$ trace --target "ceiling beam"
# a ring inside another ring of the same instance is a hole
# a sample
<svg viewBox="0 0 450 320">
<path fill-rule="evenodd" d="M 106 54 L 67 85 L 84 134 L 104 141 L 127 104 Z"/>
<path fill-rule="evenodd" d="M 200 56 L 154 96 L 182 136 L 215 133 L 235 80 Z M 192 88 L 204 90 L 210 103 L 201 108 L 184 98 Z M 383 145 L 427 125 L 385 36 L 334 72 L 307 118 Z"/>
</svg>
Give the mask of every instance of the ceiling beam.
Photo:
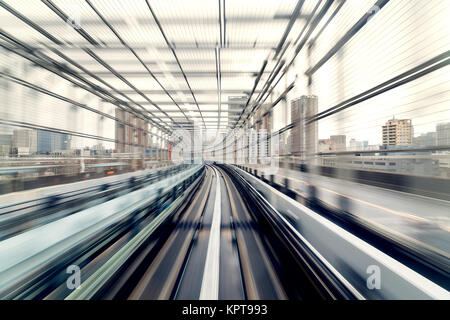
<svg viewBox="0 0 450 320">
<path fill-rule="evenodd" d="M 227 94 L 235 94 L 241 96 L 245 96 L 249 94 L 249 91 L 248 91 L 241 89 L 222 89 L 222 93 Z M 216 95 L 217 91 L 216 89 L 198 89 L 194 90 L 196 94 L 212 94 Z M 143 93 L 148 94 L 164 94 L 164 91 L 160 90 L 141 90 Z M 186 94 L 191 92 L 188 90 L 174 90 L 168 89 L 167 91 L 171 93 L 181 93 Z M 131 94 L 136 93 L 132 90 L 120 90 L 125 94 Z M 259 93 L 261 91 L 256 89 L 255 93 Z"/>
<path fill-rule="evenodd" d="M 154 74 L 143 61 L 140 56 L 136 52 L 136 51 L 131 48 L 106 19 L 100 11 L 88 0 L 86 0 L 87 3 L 97 15 L 103 22 L 119 40 L 123 46 L 127 47 L 130 51 L 146 70 L 147 72 L 147 76 L 150 75 L 154 80 L 167 95 L 183 114 L 188 121 L 188 118 L 184 113 L 181 108 L 171 95 L 161 83 Z M 160 108 L 151 101 L 148 101 L 152 104 L 159 109 Z M 147 96 L 143 93 L 144 97 Z M 147 101 L 150 99 L 146 99 Z"/>
<path fill-rule="evenodd" d="M 177 66 L 176 62 L 172 60 L 143 60 L 144 63 L 148 65 L 155 66 L 159 64 L 164 64 L 168 66 Z M 108 60 L 109 63 L 113 65 L 117 64 L 128 65 L 137 65 L 140 63 L 135 60 L 122 59 L 124 60 Z M 85 66 L 92 65 L 97 65 L 97 62 L 93 61 L 92 59 L 88 60 L 77 59 L 78 63 Z M 197 65 L 199 61 L 196 59 L 181 59 L 180 61 L 184 64 L 193 64 Z M 216 63 L 215 59 L 202 59 L 201 62 L 205 65 L 210 64 L 213 68 Z M 231 64 L 237 62 L 232 59 L 221 59 L 222 63 Z M 248 62 L 250 63 L 254 61 L 254 58 L 250 58 L 246 59 L 239 59 L 239 63 L 244 62 Z M 49 46 L 50 49 L 54 47 Z"/>
<path fill-rule="evenodd" d="M 91 49 L 89 50 L 108 51 L 126 51 L 129 49 L 114 41 L 113 43 L 101 44 L 96 45 L 83 43 L 73 44 L 75 43 L 62 43 L 57 45 L 50 43 L 30 43 L 31 47 L 36 50 L 42 50 L 51 47 L 63 50 L 70 50 L 74 51 Z M 226 51 L 235 50 L 264 50 L 264 51 L 277 49 L 275 48 L 276 43 L 257 43 L 231 43 L 222 49 Z M 178 50 L 195 51 L 203 50 L 210 51 L 214 51 L 216 46 L 215 43 L 210 43 L 200 44 L 197 46 L 192 46 L 192 43 L 181 44 L 171 43 L 172 47 Z M 144 43 L 129 43 L 129 46 L 134 50 L 147 52 L 150 47 L 160 52 L 170 50 L 166 47 L 160 46 L 160 43 Z"/>
<path fill-rule="evenodd" d="M 234 114 L 238 114 L 241 112 L 238 110 L 234 111 L 226 110 L 221 111 L 224 113 Z M 202 113 L 218 113 L 218 111 L 216 110 L 202 110 Z M 170 113 L 178 113 L 181 111 L 175 110 L 165 110 L 165 112 Z M 187 112 L 198 112 L 198 110 L 184 110 Z M 158 114 L 158 112 L 156 111 L 153 113 Z"/>
<path fill-rule="evenodd" d="M 291 13 L 276 13 L 270 20 L 266 17 L 248 16 L 233 17 L 231 16 L 226 17 L 227 23 L 252 23 L 259 24 L 263 22 L 266 23 L 269 21 L 289 20 L 291 17 Z M 205 18 L 201 19 L 192 17 L 182 17 L 180 18 L 159 18 L 160 22 L 166 25 L 197 24 L 217 24 L 217 18 Z M 61 24 L 60 20 L 51 18 L 52 19 L 36 19 L 34 22 L 42 27 L 60 27 Z M 97 19 L 83 18 L 83 25 L 88 26 L 103 26 L 103 23 Z M 128 23 L 124 19 L 118 18 L 114 18 L 109 20 L 114 27 L 127 27 Z M 139 24 L 144 25 L 152 24 L 150 23 L 147 17 L 137 17 L 136 20 Z M 306 14 L 303 14 L 296 17 L 302 21 L 310 17 Z"/>
<path fill-rule="evenodd" d="M 221 104 L 230 105 L 240 105 L 244 106 L 246 102 L 238 101 L 221 101 Z M 200 105 L 217 105 L 217 101 L 196 101 Z M 169 101 L 153 101 L 154 103 L 160 105 L 158 106 L 169 105 L 174 105 L 173 102 Z M 185 102 L 180 102 L 180 104 L 195 104 L 197 103 L 193 101 L 189 101 Z M 146 101 L 141 101 L 143 102 L 138 102 L 139 104 L 146 105 L 152 104 Z M 156 109 L 155 112 L 157 112 Z"/>
<path fill-rule="evenodd" d="M 221 75 L 227 77 L 243 77 L 241 76 L 256 77 L 258 74 L 258 72 L 248 71 L 230 71 L 226 72 L 221 72 Z M 185 71 L 184 74 L 190 77 L 216 77 L 216 71 Z M 143 71 L 122 71 L 120 72 L 123 76 L 134 77 L 149 77 L 148 73 Z M 163 72 L 157 71 L 151 72 L 156 76 L 164 76 L 165 74 L 169 74 L 174 77 L 184 77 L 183 73 L 178 72 L 174 71 Z M 101 71 L 93 72 L 89 72 L 98 76 L 107 77 L 114 77 L 114 75 L 107 71 Z M 87 76 L 85 73 L 79 73 L 82 75 Z"/>
<path fill-rule="evenodd" d="M 210 116 L 204 115 L 204 117 L 203 115 L 204 119 L 218 119 L 218 116 Z M 233 119 L 237 117 L 237 115 L 233 115 L 235 116 L 222 116 L 222 118 L 227 118 L 225 119 L 233 118 Z M 166 118 L 166 116 L 161 116 L 161 118 Z M 196 116 L 192 116 L 194 117 L 190 117 L 193 118 L 198 117 Z"/>
<path fill-rule="evenodd" d="M 193 91 L 182 66 L 174 48 L 172 46 L 164 31 L 160 22 L 158 18 L 152 8 L 148 0 L 146 0 L 146 3 L 149 10 L 158 28 L 166 43 L 167 47 L 171 52 L 176 61 L 181 72 L 182 73 L 188 88 L 190 91 L 193 99 L 196 104 L 200 114 L 201 115 L 203 121 L 203 116 L 199 106 L 196 99 L 195 95 Z M 148 19 L 145 20 L 148 21 Z"/>
</svg>

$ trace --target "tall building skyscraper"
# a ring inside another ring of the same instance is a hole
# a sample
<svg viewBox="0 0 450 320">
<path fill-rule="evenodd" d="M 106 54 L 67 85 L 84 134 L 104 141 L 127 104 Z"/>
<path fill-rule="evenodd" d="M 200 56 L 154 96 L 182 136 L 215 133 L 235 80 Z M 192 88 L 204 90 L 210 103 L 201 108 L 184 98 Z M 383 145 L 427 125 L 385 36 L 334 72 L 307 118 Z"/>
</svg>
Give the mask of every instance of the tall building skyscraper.
<svg viewBox="0 0 450 320">
<path fill-rule="evenodd" d="M 237 118 L 242 111 L 245 106 L 246 102 L 248 98 L 247 96 L 229 96 L 227 100 L 231 103 L 228 106 L 228 123 L 234 123 Z"/>
<path fill-rule="evenodd" d="M 147 146 L 147 135 L 143 133 L 148 130 L 148 123 L 144 120 L 137 117 L 129 112 L 120 109 L 116 109 L 115 114 L 117 119 L 135 126 L 136 127 L 132 127 L 116 121 L 115 124 L 115 136 L 117 141 L 115 149 L 116 149 L 118 153 L 136 153 L 145 151 L 141 146 Z"/>
<path fill-rule="evenodd" d="M 66 150 L 69 148 L 69 138 L 67 134 L 63 134 L 59 133 L 46 131 L 42 130 L 37 130 L 37 152 L 43 154 L 50 153 L 55 151 Z"/>
<path fill-rule="evenodd" d="M 295 125 L 291 132 L 291 154 L 298 155 L 305 159 L 310 155 L 318 152 L 318 125 L 317 121 L 307 124 L 305 120 L 317 114 L 318 110 L 318 97 L 313 95 L 307 96 L 303 95 L 298 99 L 291 101 L 291 120 Z"/>
<path fill-rule="evenodd" d="M 436 135 L 437 145 L 442 146 L 446 145 L 450 145 L 450 122 L 446 122 L 448 123 L 442 123 L 437 125 L 436 128 Z"/>
<path fill-rule="evenodd" d="M 428 133 L 424 133 L 418 136 L 413 138 L 413 141 L 414 145 L 425 147 L 435 146 L 437 137 L 436 132 L 426 132 Z"/>
<path fill-rule="evenodd" d="M 0 155 L 2 156 L 6 156 L 10 154 L 12 147 L 13 140 L 13 136 L 9 134 L 0 134 Z"/>
<path fill-rule="evenodd" d="M 413 142 L 413 130 L 412 121 L 409 119 L 396 119 L 394 118 L 387 121 L 385 125 L 382 128 L 382 137 L 383 145 L 411 145 Z"/>
<path fill-rule="evenodd" d="M 21 129 L 17 129 L 13 131 L 13 147 L 17 149 L 21 153 L 24 155 L 29 155 L 33 154 L 37 152 L 37 130 Z"/>
<path fill-rule="evenodd" d="M 332 135 L 331 134 L 330 139 L 335 147 L 335 151 L 346 151 L 346 135 Z"/>
<path fill-rule="evenodd" d="M 0 134 L 0 146 L 5 145 L 11 147 L 13 142 L 13 136 L 10 134 Z"/>
<path fill-rule="evenodd" d="M 351 151 L 358 151 L 365 150 L 368 146 L 368 141 L 359 141 L 353 138 L 349 140 L 349 146 L 348 150 Z"/>
</svg>

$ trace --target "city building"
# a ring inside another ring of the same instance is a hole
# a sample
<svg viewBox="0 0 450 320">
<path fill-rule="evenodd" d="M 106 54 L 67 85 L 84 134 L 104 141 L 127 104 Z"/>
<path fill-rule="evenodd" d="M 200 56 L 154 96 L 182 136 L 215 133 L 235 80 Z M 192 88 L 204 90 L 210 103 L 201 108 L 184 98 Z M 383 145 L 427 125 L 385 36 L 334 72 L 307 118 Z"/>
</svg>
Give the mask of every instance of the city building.
<svg viewBox="0 0 450 320">
<path fill-rule="evenodd" d="M 0 156 L 9 156 L 11 152 L 11 147 L 7 145 L 0 145 Z"/>
<path fill-rule="evenodd" d="M 48 154 L 57 151 L 67 150 L 70 149 L 69 144 L 69 135 L 65 134 L 41 130 L 37 130 L 37 152 L 41 154 Z"/>
<path fill-rule="evenodd" d="M 354 169 L 372 170 L 385 171 L 415 175 L 434 176 L 439 176 L 440 174 L 439 161 L 432 158 L 430 153 L 430 158 L 419 158 L 414 154 L 407 156 L 404 155 L 400 156 L 391 156 L 385 157 L 381 156 L 377 157 L 373 156 L 369 157 L 354 157 L 347 160 L 348 164 L 347 166 Z"/>
<path fill-rule="evenodd" d="M 413 132 L 412 121 L 409 119 L 397 119 L 393 118 L 393 119 L 387 121 L 385 125 L 382 128 L 382 137 L 383 145 L 411 145 L 412 143 Z"/>
<path fill-rule="evenodd" d="M 445 123 L 437 124 L 436 129 L 436 141 L 438 146 L 449 146 L 450 144 L 450 122 Z"/>
<path fill-rule="evenodd" d="M 229 96 L 227 100 L 231 103 L 228 106 L 228 123 L 234 123 L 237 119 L 244 108 L 245 107 L 248 96 Z"/>
<path fill-rule="evenodd" d="M 0 145 L 5 145 L 12 146 L 13 140 L 13 135 L 7 134 L 0 134 Z"/>
<path fill-rule="evenodd" d="M 407 146 L 379 146 L 379 150 L 373 150 L 378 152 L 359 154 L 356 153 L 348 156 L 324 157 L 321 161 L 323 166 L 342 167 L 363 170 L 373 170 L 409 174 L 413 175 L 436 176 L 445 176 L 443 166 L 446 165 L 441 163 L 444 158 L 441 154 L 440 158 L 434 157 L 432 151 L 416 151 L 417 148 L 411 145 Z M 373 146 L 368 146 L 366 150 L 370 150 Z M 402 150 L 395 152 L 388 152 L 400 149 Z"/>
<path fill-rule="evenodd" d="M 436 146 L 437 140 L 437 136 L 436 132 L 428 132 L 426 133 L 425 133 L 413 138 L 413 144 L 417 146 L 428 147 L 432 146 Z"/>
<path fill-rule="evenodd" d="M 342 151 L 346 151 L 346 135 L 331 135 L 330 138 L 331 142 L 333 143 L 335 147 L 335 151 L 339 151 L 338 152 Z"/>
<path fill-rule="evenodd" d="M 444 178 L 450 178 L 450 154 L 446 154 L 444 155 L 440 155 L 438 160 L 439 162 L 440 176 Z"/>
<path fill-rule="evenodd" d="M 13 131 L 13 147 L 19 156 L 25 156 L 35 154 L 37 151 L 37 130 L 21 129 L 17 129 Z"/>
<path fill-rule="evenodd" d="M 143 148 L 141 146 L 147 145 L 147 134 L 143 134 L 148 130 L 148 123 L 144 120 L 137 117 L 129 112 L 120 109 L 116 109 L 115 113 L 116 119 L 120 120 L 115 122 L 115 136 L 117 140 L 115 148 L 118 153 L 138 153 L 139 151 L 144 152 Z M 128 123 L 136 127 L 128 126 L 118 121 L 124 121 L 122 122 Z"/>
<path fill-rule="evenodd" d="M 352 138 L 349 142 L 349 146 L 348 151 L 361 151 L 366 150 L 366 149 L 368 146 L 368 141 L 357 141 L 356 139 Z"/>
<path fill-rule="evenodd" d="M 8 156 L 11 152 L 13 140 L 13 136 L 9 134 L 0 134 L 0 156 Z"/>
<path fill-rule="evenodd" d="M 325 153 L 335 151 L 335 146 L 332 140 L 330 139 L 319 139 L 318 146 L 318 152 L 321 153 Z"/>
<path fill-rule="evenodd" d="M 295 124 L 291 132 L 291 152 L 293 155 L 300 156 L 305 159 L 309 156 L 318 152 L 318 125 L 317 121 L 307 124 L 305 120 L 317 114 L 318 110 L 318 100 L 317 96 L 310 95 L 312 96 L 302 96 L 298 99 L 291 101 L 291 121 Z"/>
</svg>

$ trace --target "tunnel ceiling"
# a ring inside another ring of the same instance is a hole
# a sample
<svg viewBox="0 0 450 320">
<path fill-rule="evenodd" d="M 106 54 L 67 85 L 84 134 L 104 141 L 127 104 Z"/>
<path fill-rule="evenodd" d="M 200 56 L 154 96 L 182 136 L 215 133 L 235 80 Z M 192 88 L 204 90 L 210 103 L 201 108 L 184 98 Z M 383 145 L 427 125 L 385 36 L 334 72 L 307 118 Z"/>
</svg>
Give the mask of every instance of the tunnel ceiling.
<svg viewBox="0 0 450 320">
<path fill-rule="evenodd" d="M 71 0 L 9 0 L 0 2 L 4 10 L 0 10 L 3 28 L 0 33 L 0 43 L 36 62 L 51 65 L 59 64 L 58 70 L 76 81 L 89 80 L 106 99 L 117 99 L 142 112 L 148 111 L 153 121 L 169 131 L 176 127 L 175 123 L 183 125 L 197 120 L 204 128 L 224 131 L 243 121 L 242 112 L 245 105 L 248 113 L 259 100 L 272 71 L 276 70 L 277 55 L 284 49 L 291 50 L 316 5 L 316 1 L 230 0 L 150 0 L 134 0 L 130 1 L 112 0 L 75 1 Z"/>
</svg>

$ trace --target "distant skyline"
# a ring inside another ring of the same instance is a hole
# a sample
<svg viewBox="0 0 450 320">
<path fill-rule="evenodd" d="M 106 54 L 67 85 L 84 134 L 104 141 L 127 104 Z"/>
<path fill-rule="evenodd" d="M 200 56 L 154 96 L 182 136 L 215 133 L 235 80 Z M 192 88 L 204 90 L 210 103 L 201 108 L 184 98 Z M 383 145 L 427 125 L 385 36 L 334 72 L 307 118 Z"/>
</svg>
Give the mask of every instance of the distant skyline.
<svg viewBox="0 0 450 320">
<path fill-rule="evenodd" d="M 448 49 L 450 41 L 449 24 L 449 4 L 445 1 L 405 1 L 400 5 L 391 3 L 387 6 L 395 7 L 399 19 L 393 19 L 389 10 L 381 10 L 343 46 L 320 65 L 310 78 L 305 71 L 318 64 L 349 29 L 351 23 L 372 9 L 373 3 L 355 0 L 344 4 L 344 8 L 352 8 L 337 13 L 320 35 L 318 41 L 307 51 L 305 47 L 295 54 L 295 46 L 290 46 L 283 58 L 288 63 L 292 57 L 292 63 L 281 80 L 275 77 L 278 84 L 267 102 L 276 100 L 295 79 L 295 86 L 287 95 L 287 103 L 304 95 L 317 95 L 319 112 L 333 107 L 434 58 Z M 402 85 L 369 98 L 318 122 L 318 138 L 323 139 L 333 135 L 344 134 L 350 139 L 366 140 L 372 145 L 381 144 L 380 127 L 393 116 L 413 120 L 414 136 L 434 131 L 436 124 L 450 120 L 450 66 L 447 65 Z M 72 107 L 67 103 L 1 79 L 0 84 L 0 119 L 29 122 L 115 139 L 114 122 L 77 107 Z M 138 52 L 142 60 L 157 61 L 151 67 L 167 89 L 175 92 L 174 99 L 182 106 L 190 110 L 196 109 L 184 79 L 173 74 L 175 61 L 167 48 L 160 49 L 158 43 L 160 35 L 157 29 L 139 25 L 132 15 L 141 15 L 140 5 L 122 5 L 131 15 L 122 17 L 121 32 L 131 36 L 133 45 L 142 44 L 144 48 Z M 82 89 L 76 88 L 67 81 L 43 69 L 35 67 L 19 56 L 1 49 L 0 54 L 0 70 L 112 115 L 115 107 Z M 238 68 L 254 72 L 260 70 L 263 61 L 267 60 L 267 73 L 255 89 L 261 90 L 276 62 L 271 45 L 263 50 L 240 50 L 238 42 L 231 42 L 231 46 L 223 49 L 223 73 Z M 257 47 L 267 41 L 277 44 L 284 31 L 268 24 L 258 29 L 242 29 L 239 33 L 244 45 L 253 44 Z M 2 14 L 5 30 L 26 43 L 38 44 L 39 34 L 5 9 Z M 197 71 L 210 68 L 202 60 L 214 61 L 215 47 L 208 51 L 203 48 L 197 52 L 179 57 L 183 66 Z M 215 77 L 188 77 L 194 88 L 213 90 L 209 98 L 197 96 L 198 100 L 211 101 L 215 103 L 199 106 L 203 109 L 218 109 Z M 127 50 L 100 52 L 101 58 L 112 63 L 117 70 L 130 70 L 129 61 L 135 61 L 140 71 L 139 62 Z M 68 42 L 80 43 L 80 36 L 67 25 L 61 28 L 51 23 L 42 27 L 57 38 Z M 251 91 L 255 78 L 224 77 L 220 89 Z M 197 26 L 170 35 L 172 43 L 196 44 Z M 106 69 L 82 51 L 72 50 L 66 54 L 75 60 L 87 62 L 86 68 L 105 73 Z M 134 78 L 127 75 L 127 79 L 140 90 L 162 89 L 149 77 Z M 37 2 L 18 7 L 38 22 L 45 17 L 37 9 L 43 5 Z M 82 22 L 86 15 L 85 9 L 78 11 L 79 6 L 66 2 L 63 7 Z M 166 109 L 173 111 L 178 109 L 165 94 L 150 95 L 150 99 L 163 102 Z M 97 140 L 74 138 L 71 144 L 79 148 L 98 144 Z M 111 85 L 121 90 L 131 89 L 118 78 L 109 76 L 104 78 Z M 276 115 L 274 121 L 276 130 L 287 125 L 287 115 Z M 199 19 L 203 13 L 186 5 L 190 15 Z M 213 40 L 218 34 L 209 26 L 202 30 Z M 95 34 L 99 40 L 109 43 L 108 32 Z M 160 4 L 168 12 L 174 9 L 168 1 Z M 264 1 L 275 8 L 282 6 L 282 2 Z M 137 101 L 143 100 L 139 94 L 131 93 L 131 97 Z M 282 102 L 275 107 L 274 113 L 283 110 Z M 114 143 L 101 142 L 107 148 L 114 148 Z M 229 118 L 224 116 L 219 120 L 224 124 Z M 295 37 L 301 31 L 294 28 Z M 12 127 L 0 130 L 11 132 Z M 262 4 L 252 9 L 259 11 Z M 263 37 L 253 38 L 261 32 Z M 305 4 L 310 11 L 313 5 Z M 253 94 L 251 103 L 258 97 Z M 217 132 L 211 131 L 207 135 L 213 135 Z M 207 3 L 216 7 L 216 2 Z M 224 102 L 222 111 L 228 106 Z M 224 93 L 222 101 L 228 98 Z M 293 43 L 289 37 L 287 43 Z"/>
<path fill-rule="evenodd" d="M 386 97 L 377 97 L 324 119 L 318 121 L 318 139 L 325 139 L 332 135 L 343 134 L 347 136 L 347 143 L 352 137 L 359 141 L 367 140 L 370 145 L 381 144 L 381 128 L 384 123 L 393 117 L 411 119 L 415 137 L 436 130 L 436 124 L 446 123 L 450 117 L 450 108 L 448 107 L 450 99 L 450 91 L 447 87 L 450 82 L 450 68 L 446 67 L 439 71 L 432 80 L 439 84 L 424 92 L 409 95 L 405 101 L 395 95 L 404 90 L 412 90 L 407 88 L 386 93 Z M 77 107 L 71 107 L 69 104 L 13 83 L 9 83 L 7 88 L 0 87 L 0 119 L 28 122 L 101 136 L 115 139 L 115 125 L 113 120 L 109 119 L 100 120 L 99 116 L 88 111 Z M 70 96 L 69 88 L 65 87 L 59 78 L 39 70 L 34 70 L 37 84 L 43 87 L 47 87 L 62 95 Z M 113 115 L 115 107 L 107 103 L 99 103 L 97 98 L 78 89 L 72 93 L 78 101 Z M 73 147 L 81 148 L 98 144 L 97 140 L 74 137 L 72 143 Z M 276 115 L 273 120 L 275 130 L 279 129 L 287 124 L 284 116 Z M 11 67 L 15 66 L 15 59 L 3 60 L 4 56 L 0 55 L 0 69 L 7 64 Z M 321 101 L 325 98 L 318 94 L 319 112 L 330 106 Z M 0 125 L 0 133 L 11 132 L 15 128 Z M 103 142 L 106 149 L 114 149 L 114 143 Z M 273 112 L 282 112 L 281 103 Z M 214 135 L 216 130 L 209 130 L 208 135 Z M 223 121 L 228 121 L 228 115 L 222 117 Z M 289 96 L 293 99 L 294 95 Z"/>
</svg>

